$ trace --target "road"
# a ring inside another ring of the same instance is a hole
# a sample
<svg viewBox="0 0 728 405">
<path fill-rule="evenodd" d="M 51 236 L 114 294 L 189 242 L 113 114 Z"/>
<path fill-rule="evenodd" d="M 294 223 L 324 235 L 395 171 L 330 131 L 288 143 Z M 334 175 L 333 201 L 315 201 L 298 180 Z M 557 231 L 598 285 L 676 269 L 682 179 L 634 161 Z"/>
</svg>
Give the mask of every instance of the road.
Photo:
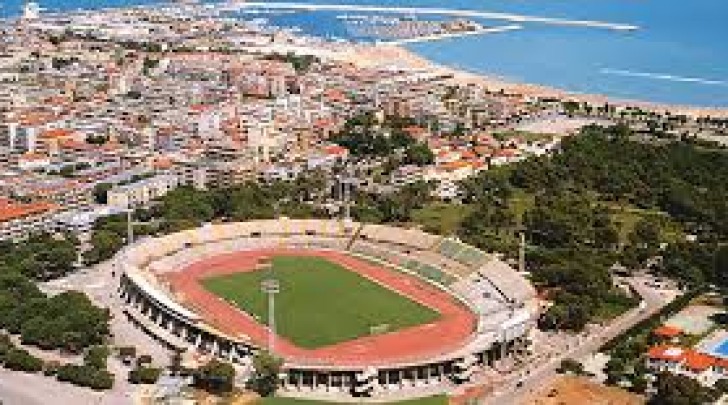
<svg viewBox="0 0 728 405">
<path fill-rule="evenodd" d="M 0 401 L 5 405 L 95 405 L 100 403 L 100 395 L 92 390 L 74 386 L 70 384 L 59 382 L 52 377 L 47 377 L 40 374 L 28 374 L 20 372 L 10 371 L 0 368 Z M 114 402 L 115 405 L 129 404 L 130 400 L 123 402 Z"/>
<path fill-rule="evenodd" d="M 576 344 L 572 344 L 557 356 L 553 357 L 546 363 L 534 369 L 509 376 L 493 395 L 485 399 L 484 403 L 502 405 L 521 404 L 527 395 L 552 383 L 557 374 L 556 370 L 563 359 L 570 358 L 578 359 L 596 351 L 606 342 L 624 332 L 636 324 L 657 312 L 674 298 L 674 294 L 666 295 L 646 285 L 648 278 L 634 278 L 627 281 L 643 299 L 644 306 L 634 308 L 612 321 L 608 326 L 600 328 L 584 337 L 578 337 Z M 517 386 L 520 380 L 521 386 Z"/>
</svg>

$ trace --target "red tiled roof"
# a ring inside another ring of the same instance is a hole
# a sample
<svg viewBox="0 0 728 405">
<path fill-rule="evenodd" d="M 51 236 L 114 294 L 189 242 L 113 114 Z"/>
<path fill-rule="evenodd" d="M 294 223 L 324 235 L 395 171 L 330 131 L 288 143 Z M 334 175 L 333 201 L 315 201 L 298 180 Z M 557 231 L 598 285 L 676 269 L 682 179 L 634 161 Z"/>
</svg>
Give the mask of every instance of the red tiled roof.
<svg viewBox="0 0 728 405">
<path fill-rule="evenodd" d="M 700 372 L 705 370 L 712 366 L 719 364 L 724 364 L 728 363 L 724 360 L 720 360 L 710 355 L 704 354 L 691 349 L 684 349 L 679 347 L 666 345 L 661 345 L 650 348 L 648 355 L 650 359 L 674 362 L 682 362 L 685 366 L 691 370 Z"/>
<path fill-rule="evenodd" d="M 685 357 L 685 365 L 692 370 L 698 371 L 702 371 L 716 364 L 716 358 L 711 356 L 691 350 L 687 350 Z"/>
<path fill-rule="evenodd" d="M 43 138 L 64 138 L 69 136 L 73 134 L 73 132 L 72 131 L 67 129 L 58 128 L 56 129 L 51 129 L 43 131 L 40 136 Z"/>
<path fill-rule="evenodd" d="M 678 336 L 683 333 L 682 329 L 675 327 L 666 325 L 662 325 L 654 330 L 653 333 L 654 335 L 662 337 L 669 337 L 669 338 Z"/>
<path fill-rule="evenodd" d="M 519 155 L 520 153 L 515 149 L 503 149 L 496 151 L 493 155 L 493 156 L 498 157 L 514 157 Z"/>
<path fill-rule="evenodd" d="M 466 159 L 472 159 L 476 157 L 476 155 L 473 151 L 469 150 L 466 150 L 461 153 L 461 158 Z"/>
<path fill-rule="evenodd" d="M 716 358 L 715 361 L 715 365 L 718 367 L 725 368 L 723 369 L 728 369 L 728 359 Z"/>
<path fill-rule="evenodd" d="M 341 90 L 337 89 L 327 89 L 329 90 L 325 91 L 324 95 L 328 100 L 333 101 L 339 101 L 339 102 L 347 100 L 347 98 L 343 92 Z"/>
<path fill-rule="evenodd" d="M 170 158 L 166 157 L 158 157 L 154 160 L 153 164 L 154 168 L 159 169 L 167 169 L 172 167 L 172 162 Z"/>
<path fill-rule="evenodd" d="M 329 155 L 343 155 L 347 153 L 348 153 L 348 149 L 344 147 L 337 145 L 329 145 L 324 148 L 324 152 Z"/>
<path fill-rule="evenodd" d="M 663 345 L 659 346 L 655 346 L 649 349 L 648 353 L 648 357 L 652 359 L 671 361 L 680 361 L 684 358 L 686 350 L 675 346 Z"/>
<path fill-rule="evenodd" d="M 42 213 L 58 208 L 58 205 L 51 203 L 45 202 L 22 203 L 6 198 L 0 198 L 0 222 L 4 222 L 19 218 Z"/>
</svg>

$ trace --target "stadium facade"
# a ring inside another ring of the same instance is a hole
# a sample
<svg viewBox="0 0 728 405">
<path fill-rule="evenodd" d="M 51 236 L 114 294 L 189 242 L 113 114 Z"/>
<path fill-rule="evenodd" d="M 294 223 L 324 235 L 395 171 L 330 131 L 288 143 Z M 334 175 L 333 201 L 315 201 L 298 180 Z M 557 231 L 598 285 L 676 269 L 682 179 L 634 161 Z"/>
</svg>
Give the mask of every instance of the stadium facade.
<svg viewBox="0 0 728 405">
<path fill-rule="evenodd" d="M 363 395 L 381 395 L 389 391 L 466 382 L 477 372 L 526 350 L 529 332 L 535 323 L 538 309 L 534 287 L 514 269 L 495 257 L 454 239 L 430 234 L 417 230 L 339 220 L 297 220 L 284 218 L 236 223 L 212 224 L 195 229 L 140 241 L 119 254 L 116 261 L 120 269 L 119 291 L 127 317 L 169 348 L 206 353 L 249 369 L 254 354 L 263 346 L 246 336 L 224 333 L 201 314 L 184 304 L 184 298 L 173 292 L 160 276 L 165 273 L 179 271 L 188 265 L 202 259 L 239 251 L 272 248 L 331 250 L 392 266 L 436 286 L 462 302 L 476 317 L 476 324 L 469 336 L 456 346 L 443 347 L 439 353 L 379 361 L 339 362 L 328 359 L 305 360 L 285 359 L 282 386 L 284 390 L 327 393 L 332 391 Z"/>
</svg>

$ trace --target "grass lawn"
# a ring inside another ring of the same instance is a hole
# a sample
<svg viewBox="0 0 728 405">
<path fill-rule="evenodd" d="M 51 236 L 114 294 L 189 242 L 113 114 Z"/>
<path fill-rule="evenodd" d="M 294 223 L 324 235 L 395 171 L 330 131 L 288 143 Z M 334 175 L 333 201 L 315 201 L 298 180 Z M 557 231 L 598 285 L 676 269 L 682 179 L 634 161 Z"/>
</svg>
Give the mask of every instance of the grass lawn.
<svg viewBox="0 0 728 405">
<path fill-rule="evenodd" d="M 451 204 L 439 202 L 435 202 L 424 206 L 423 208 L 412 211 L 412 220 L 416 223 L 422 226 L 425 231 L 447 236 L 456 233 L 462 222 L 472 210 L 471 206 L 460 204 Z"/>
<path fill-rule="evenodd" d="M 628 243 L 628 236 L 634 228 L 637 222 L 644 218 L 653 218 L 661 225 L 661 237 L 667 241 L 673 243 L 679 241 L 684 240 L 685 235 L 679 224 L 671 219 L 666 213 L 655 210 L 648 210 L 614 204 L 610 204 L 610 209 L 612 216 L 612 221 L 618 232 L 621 243 Z"/>
<path fill-rule="evenodd" d="M 522 225 L 525 213 L 535 207 L 535 196 L 522 190 L 516 189 L 508 202 L 509 209 L 515 218 L 517 224 Z"/>
<path fill-rule="evenodd" d="M 267 324 L 267 297 L 261 292 L 260 285 L 263 280 L 272 276 L 279 280 L 281 289 L 276 298 L 276 332 L 302 348 L 317 348 L 369 335 L 372 327 L 387 325 L 386 330 L 391 331 L 434 321 L 440 317 L 437 312 L 396 293 L 334 263 L 318 257 L 277 256 L 272 258 L 271 269 L 208 278 L 202 281 L 203 286 L 209 291 L 227 300 L 258 319 L 263 324 Z"/>
<path fill-rule="evenodd" d="M 331 402 L 311 400 L 279 397 L 267 397 L 259 399 L 256 403 L 256 405 L 333 405 L 337 403 Z M 448 401 L 447 397 L 443 395 L 438 395 L 434 396 L 417 399 L 399 401 L 388 403 L 394 405 L 447 405 Z"/>
<path fill-rule="evenodd" d="M 412 221 L 422 226 L 424 231 L 446 236 L 455 235 L 463 222 L 473 210 L 472 205 L 440 202 L 433 202 L 413 211 L 412 214 Z M 532 208 L 535 204 L 535 197 L 529 193 L 519 190 L 515 190 L 514 194 L 508 202 L 509 209 L 516 219 L 516 222 L 520 224 L 526 211 Z"/>
</svg>

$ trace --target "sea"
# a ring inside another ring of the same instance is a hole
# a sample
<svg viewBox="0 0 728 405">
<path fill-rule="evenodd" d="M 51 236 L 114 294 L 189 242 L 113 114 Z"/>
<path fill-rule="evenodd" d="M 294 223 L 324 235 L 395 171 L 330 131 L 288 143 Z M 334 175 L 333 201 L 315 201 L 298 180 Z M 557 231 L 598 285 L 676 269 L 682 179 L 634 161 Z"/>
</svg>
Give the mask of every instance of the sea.
<svg viewBox="0 0 728 405">
<path fill-rule="evenodd" d="M 728 108 L 728 0 L 561 0 L 298 0 L 302 3 L 336 3 L 409 7 L 454 8 L 581 20 L 595 20 L 635 25 L 641 27 L 634 31 L 617 31 L 597 28 L 547 25 L 540 23 L 525 23 L 522 30 L 417 43 L 406 45 L 411 50 L 440 64 L 514 81 L 540 84 L 582 93 L 602 94 L 618 98 L 674 104 Z M 343 12 L 319 11 L 304 11 L 295 13 L 268 16 L 273 24 L 301 28 L 304 33 L 331 38 L 370 40 L 370 38 L 356 38 L 345 26 L 345 21 L 336 17 Z M 52 11 L 129 6 L 155 3 L 149 0 L 40 0 L 41 7 Z M 3 6 L 0 11 L 5 16 L 19 13 L 21 0 L 0 0 Z M 486 25 L 504 25 L 510 22 L 495 20 L 477 20 Z M 260 16 L 241 14 L 241 18 L 254 18 Z"/>
</svg>

